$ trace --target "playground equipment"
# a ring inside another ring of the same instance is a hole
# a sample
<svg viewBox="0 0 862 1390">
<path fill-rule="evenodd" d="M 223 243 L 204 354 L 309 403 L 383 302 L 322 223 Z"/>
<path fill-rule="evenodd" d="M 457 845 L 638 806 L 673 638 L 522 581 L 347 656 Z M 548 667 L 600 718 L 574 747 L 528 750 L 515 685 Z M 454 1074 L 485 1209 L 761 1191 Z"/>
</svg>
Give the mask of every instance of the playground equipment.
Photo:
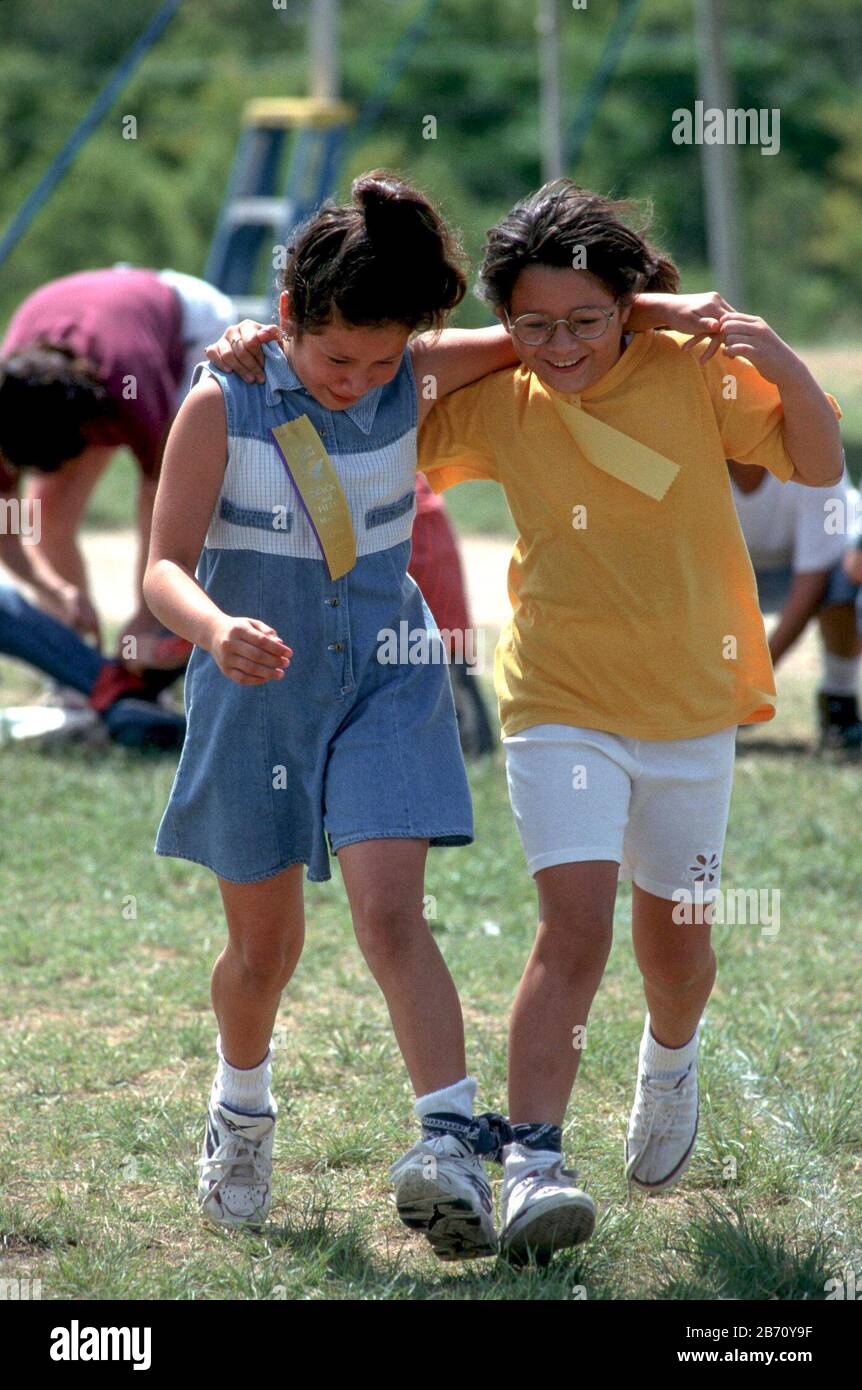
<svg viewBox="0 0 862 1390">
<path fill-rule="evenodd" d="M 382 70 L 376 86 L 358 113 L 337 98 L 337 44 L 335 33 L 338 0 L 314 0 L 308 21 L 312 96 L 254 100 L 244 109 L 242 134 L 206 266 L 205 277 L 238 300 L 243 312 L 269 313 L 269 297 L 254 290 L 260 279 L 262 253 L 268 234 L 277 245 L 335 189 L 346 152 L 359 146 L 382 114 L 413 53 L 426 34 L 439 0 L 426 0 L 403 30 Z M 130 48 L 0 237 L 0 267 L 10 255 L 138 67 L 179 11 L 184 0 L 167 0 Z M 542 66 L 543 108 L 554 115 L 543 121 L 542 143 L 550 143 L 570 170 L 576 162 L 605 90 L 615 74 L 642 0 L 620 0 L 602 56 L 587 85 L 572 127 L 564 140 L 561 123 L 558 63 L 544 59 Z M 287 175 L 280 174 L 287 156 Z M 701 7 L 714 0 L 697 0 Z"/>
<path fill-rule="evenodd" d="M 412 53 L 424 35 L 439 0 L 427 0 L 395 45 L 375 88 L 359 112 L 337 98 L 336 0 L 318 0 L 310 17 L 309 39 L 313 96 L 251 101 L 243 112 L 243 129 L 204 275 L 206 279 L 233 297 L 241 315 L 264 319 L 271 316 L 271 284 L 279 252 L 291 234 L 335 189 L 346 152 L 359 146 L 379 118 Z M 264 263 L 264 249 L 269 246 L 271 261 Z M 288 155 L 286 178 L 280 173 Z"/>
<path fill-rule="evenodd" d="M 360 112 L 335 98 L 336 55 L 331 51 L 338 0 L 315 0 L 311 14 L 310 39 L 315 96 L 252 100 L 244 111 L 242 135 L 206 267 L 206 277 L 225 292 L 234 294 L 243 311 L 269 312 L 268 295 L 251 296 L 267 231 L 283 243 L 290 231 L 334 191 L 347 145 L 361 142 L 380 116 L 412 53 L 426 31 L 439 0 L 427 0 L 395 45 L 375 88 Z M 0 267 L 7 259 L 71 167 L 78 154 L 113 105 L 125 85 L 180 9 L 184 0 L 167 0 L 132 45 L 0 237 Z M 285 181 L 280 177 L 289 131 L 294 132 Z"/>
<path fill-rule="evenodd" d="M 66 174 L 87 140 L 113 105 L 117 97 L 145 56 L 159 39 L 169 23 L 179 10 L 182 0 L 166 0 L 151 22 L 133 44 L 53 160 L 46 172 L 15 215 L 0 240 L 0 267 L 3 264 Z"/>
<path fill-rule="evenodd" d="M 243 131 L 203 277 L 233 298 L 241 316 L 265 318 L 270 314 L 269 296 L 254 293 L 265 247 L 271 254 L 285 244 L 292 228 L 304 221 L 335 188 L 340 158 L 349 127 L 355 118 L 355 109 L 344 103 L 313 98 L 261 99 L 248 104 L 243 114 Z M 289 131 L 295 132 L 284 191 L 280 177 Z M 270 262 L 270 279 L 276 266 Z"/>
</svg>

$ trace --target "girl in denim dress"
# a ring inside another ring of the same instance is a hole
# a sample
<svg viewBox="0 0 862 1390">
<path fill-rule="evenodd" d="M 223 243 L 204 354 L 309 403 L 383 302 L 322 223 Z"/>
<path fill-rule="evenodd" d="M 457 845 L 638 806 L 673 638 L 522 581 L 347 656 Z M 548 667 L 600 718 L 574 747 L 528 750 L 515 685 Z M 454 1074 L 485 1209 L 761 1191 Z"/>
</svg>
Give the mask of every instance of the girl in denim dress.
<svg viewBox="0 0 862 1390">
<path fill-rule="evenodd" d="M 441 1259 L 494 1252 L 491 1195 L 480 1157 L 500 1149 L 500 1117 L 472 1117 L 476 1082 L 466 1075 L 462 1017 L 457 991 L 421 910 L 428 845 L 465 845 L 473 839 L 472 810 L 441 641 L 420 591 L 406 572 L 411 549 L 418 422 L 436 398 L 512 360 L 503 332 L 453 333 L 407 344 L 415 329 L 438 328 L 466 289 L 456 245 L 425 197 L 394 177 L 377 173 L 355 180 L 351 205 L 324 207 L 298 235 L 281 282 L 281 338 L 264 345 L 264 389 L 209 367 L 189 395 L 170 435 L 157 499 L 146 583 L 146 598 L 155 616 L 195 645 L 186 680 L 187 736 L 155 851 L 204 864 L 217 873 L 229 938 L 213 969 L 212 997 L 219 1028 L 218 1057 L 200 1166 L 199 1203 L 206 1215 L 224 1225 L 260 1224 L 269 1209 L 276 1104 L 271 1092 L 271 1035 L 282 991 L 296 968 L 304 940 L 303 865 L 314 882 L 330 878 L 327 840 L 341 867 L 358 942 L 383 993 L 415 1092 L 423 1139 L 392 1168 L 399 1214 L 410 1228 L 425 1233 Z M 321 447 L 306 489 L 281 430 L 311 425 Z M 356 549 L 351 564 L 331 563 L 334 546 Z M 341 527 L 331 522 L 333 496 L 341 492 Z M 321 512 L 319 484 L 330 488 Z"/>
</svg>

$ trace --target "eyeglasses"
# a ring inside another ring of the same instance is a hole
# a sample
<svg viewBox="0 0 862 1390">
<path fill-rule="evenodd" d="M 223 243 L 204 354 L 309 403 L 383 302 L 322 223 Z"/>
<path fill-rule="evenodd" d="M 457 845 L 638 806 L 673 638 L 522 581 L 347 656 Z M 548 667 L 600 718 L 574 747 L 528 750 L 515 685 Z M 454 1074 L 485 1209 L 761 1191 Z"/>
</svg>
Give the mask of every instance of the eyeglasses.
<svg viewBox="0 0 862 1390">
<path fill-rule="evenodd" d="M 600 338 L 606 331 L 618 305 L 616 301 L 610 309 L 599 306 L 582 306 L 565 318 L 552 320 L 546 316 L 538 314 L 525 314 L 512 321 L 504 309 L 507 326 L 514 336 L 527 346 L 540 346 L 550 341 L 558 324 L 564 323 L 572 337 L 585 340 Z"/>
</svg>

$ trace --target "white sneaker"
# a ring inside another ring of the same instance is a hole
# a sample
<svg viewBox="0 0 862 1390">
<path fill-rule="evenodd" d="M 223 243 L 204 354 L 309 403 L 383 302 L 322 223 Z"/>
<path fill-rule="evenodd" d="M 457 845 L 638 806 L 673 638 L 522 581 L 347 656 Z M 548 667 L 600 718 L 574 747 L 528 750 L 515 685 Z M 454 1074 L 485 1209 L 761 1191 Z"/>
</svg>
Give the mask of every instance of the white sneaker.
<svg viewBox="0 0 862 1390">
<path fill-rule="evenodd" d="M 501 1254 L 515 1264 L 522 1264 L 533 1258 L 537 1264 L 546 1264 L 556 1251 L 582 1243 L 590 1237 L 595 1227 L 596 1210 L 592 1199 L 576 1185 L 577 1172 L 563 1167 L 562 1158 L 552 1163 L 539 1160 L 528 1146 L 515 1143 L 506 1147 L 502 1202 L 502 1221 L 499 1240 Z"/>
<path fill-rule="evenodd" d="M 266 1218 L 271 1198 L 272 1150 L 277 1109 L 254 1115 L 246 1114 L 218 1101 L 214 1085 L 209 1104 L 203 1151 L 199 1164 L 201 1172 L 198 1188 L 199 1208 L 213 1221 L 226 1226 L 260 1226 Z"/>
<path fill-rule="evenodd" d="M 106 735 L 98 714 L 92 709 L 83 710 L 42 705 L 0 707 L 0 743 L 11 741 L 47 747 L 71 743 L 105 743 Z"/>
<path fill-rule="evenodd" d="M 635 1099 L 630 1118 L 624 1149 L 626 1176 L 630 1184 L 650 1195 L 668 1189 L 682 1176 L 690 1161 L 695 1146 L 699 1114 L 696 1058 L 690 1064 L 684 1076 L 675 1080 L 660 1080 L 649 1076 L 640 1061 Z"/>
<path fill-rule="evenodd" d="M 446 1261 L 495 1255 L 497 1250 L 491 1190 L 481 1160 L 468 1141 L 451 1134 L 441 1134 L 418 1143 L 390 1167 L 398 1213 L 403 1223 L 413 1231 L 424 1234 L 438 1257 Z"/>
</svg>

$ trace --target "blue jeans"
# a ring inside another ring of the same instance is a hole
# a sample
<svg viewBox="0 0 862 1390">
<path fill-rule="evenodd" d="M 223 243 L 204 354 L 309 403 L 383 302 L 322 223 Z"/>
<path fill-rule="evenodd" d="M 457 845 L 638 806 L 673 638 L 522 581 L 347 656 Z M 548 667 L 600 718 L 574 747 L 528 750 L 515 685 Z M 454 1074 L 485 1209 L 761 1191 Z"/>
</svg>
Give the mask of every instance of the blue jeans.
<svg viewBox="0 0 862 1390">
<path fill-rule="evenodd" d="M 13 657 L 39 669 L 68 686 L 88 695 L 107 660 L 98 649 L 87 644 L 71 629 L 30 603 L 14 588 L 0 584 L 0 654 Z"/>
<path fill-rule="evenodd" d="M 755 570 L 759 604 L 763 613 L 780 613 L 788 598 L 794 577 L 791 565 L 769 570 Z M 830 572 L 826 590 L 819 609 L 834 605 L 859 603 L 861 586 L 855 585 L 844 572 L 842 564 L 838 562 Z"/>
<path fill-rule="evenodd" d="M 0 655 L 10 656 L 39 669 L 62 683 L 89 696 L 101 672 L 110 662 L 98 649 L 85 643 L 73 630 L 30 603 L 13 587 L 0 584 Z M 184 716 L 162 708 L 151 701 L 120 699 L 105 711 L 104 718 L 110 734 L 115 741 L 131 747 L 152 746 L 171 748 L 181 745 L 185 729 Z M 169 673 L 157 681 L 162 687 L 177 677 L 178 673 Z"/>
</svg>

